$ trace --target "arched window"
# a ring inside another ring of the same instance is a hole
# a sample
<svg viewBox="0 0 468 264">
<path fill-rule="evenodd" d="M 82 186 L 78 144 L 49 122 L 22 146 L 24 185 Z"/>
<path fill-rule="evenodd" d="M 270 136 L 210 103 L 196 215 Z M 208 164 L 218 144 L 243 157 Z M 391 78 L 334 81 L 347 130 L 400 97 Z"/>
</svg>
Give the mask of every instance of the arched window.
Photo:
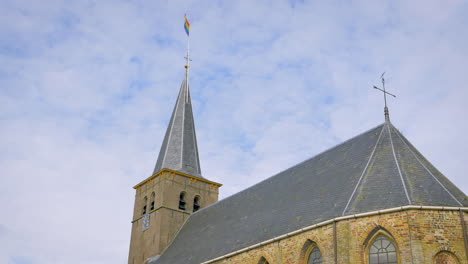
<svg viewBox="0 0 468 264">
<path fill-rule="evenodd" d="M 307 264 L 321 264 L 322 262 L 322 257 L 321 253 L 319 249 L 315 244 L 309 251 L 308 255 L 307 256 Z"/>
<path fill-rule="evenodd" d="M 155 208 L 155 192 L 152 192 L 151 197 L 150 207 L 150 211 L 154 210 Z"/>
<path fill-rule="evenodd" d="M 179 198 L 179 209 L 184 210 L 185 210 L 185 204 L 186 206 L 185 198 L 185 194 L 186 196 L 185 192 L 181 192 Z"/>
<path fill-rule="evenodd" d="M 269 264 L 269 262 L 263 257 L 262 256 L 258 263 L 259 264 Z"/>
<path fill-rule="evenodd" d="M 322 262 L 322 255 L 317 243 L 309 239 L 307 239 L 303 245 L 301 251 L 299 259 L 299 263 L 304 264 L 321 264 Z"/>
<path fill-rule="evenodd" d="M 145 215 L 147 210 L 147 200 L 148 200 L 146 196 L 145 196 L 143 200 L 142 215 Z"/>
<path fill-rule="evenodd" d="M 442 252 L 438 252 L 434 258 L 434 264 L 457 264 L 459 263 L 458 259 L 452 252 L 448 251 L 440 251 Z"/>
<path fill-rule="evenodd" d="M 369 248 L 369 264 L 398 264 L 397 257 L 397 253 L 396 248 L 394 244 L 387 236 L 380 234 L 375 239 L 372 243 Z"/>
<path fill-rule="evenodd" d="M 193 204 L 193 212 L 195 212 L 199 210 L 201 206 L 200 205 L 200 196 L 195 196 Z"/>
</svg>

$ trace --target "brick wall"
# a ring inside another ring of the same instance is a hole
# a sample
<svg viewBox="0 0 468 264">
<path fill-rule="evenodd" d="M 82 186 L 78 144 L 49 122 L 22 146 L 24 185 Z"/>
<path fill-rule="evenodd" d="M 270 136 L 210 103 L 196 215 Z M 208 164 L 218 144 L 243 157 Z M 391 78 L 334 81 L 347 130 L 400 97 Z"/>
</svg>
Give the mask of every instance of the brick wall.
<svg viewBox="0 0 468 264">
<path fill-rule="evenodd" d="M 468 264 L 459 211 L 423 210 L 407 210 L 397 212 L 343 220 L 336 223 L 337 259 L 339 264 L 368 263 L 366 247 L 372 243 L 372 239 L 380 234 L 384 234 L 394 241 L 398 254 L 399 263 L 438 263 L 453 263 Z M 318 246 L 322 254 L 323 263 L 335 263 L 335 255 L 333 223 L 280 240 L 271 243 L 213 263 L 216 264 L 257 264 L 262 256 L 271 264 L 292 264 L 305 263 L 305 252 L 312 241 Z M 465 223 L 468 218 L 468 213 L 464 212 Z"/>
</svg>

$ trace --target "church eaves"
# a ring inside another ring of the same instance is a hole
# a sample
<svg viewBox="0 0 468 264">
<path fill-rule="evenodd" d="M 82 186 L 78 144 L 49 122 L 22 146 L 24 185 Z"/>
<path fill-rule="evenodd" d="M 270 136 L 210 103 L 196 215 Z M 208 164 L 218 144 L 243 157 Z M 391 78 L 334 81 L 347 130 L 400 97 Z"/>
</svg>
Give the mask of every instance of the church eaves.
<svg viewBox="0 0 468 264">
<path fill-rule="evenodd" d="M 202 178 L 201 173 L 195 129 L 192 107 L 189 89 L 187 82 L 187 73 L 181 85 L 178 97 L 164 138 L 159 154 L 153 174 L 154 174 L 165 168 L 196 176 Z"/>
</svg>

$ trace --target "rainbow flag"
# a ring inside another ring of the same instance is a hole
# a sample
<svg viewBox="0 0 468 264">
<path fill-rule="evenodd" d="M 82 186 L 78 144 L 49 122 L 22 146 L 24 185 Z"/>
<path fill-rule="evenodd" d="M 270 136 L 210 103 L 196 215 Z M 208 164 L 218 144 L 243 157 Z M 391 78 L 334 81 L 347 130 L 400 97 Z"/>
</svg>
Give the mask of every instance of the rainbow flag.
<svg viewBox="0 0 468 264">
<path fill-rule="evenodd" d="M 184 27 L 185 31 L 187 35 L 188 36 L 189 36 L 190 26 L 190 24 L 185 14 L 184 16 L 184 22 L 185 20 Z"/>
</svg>

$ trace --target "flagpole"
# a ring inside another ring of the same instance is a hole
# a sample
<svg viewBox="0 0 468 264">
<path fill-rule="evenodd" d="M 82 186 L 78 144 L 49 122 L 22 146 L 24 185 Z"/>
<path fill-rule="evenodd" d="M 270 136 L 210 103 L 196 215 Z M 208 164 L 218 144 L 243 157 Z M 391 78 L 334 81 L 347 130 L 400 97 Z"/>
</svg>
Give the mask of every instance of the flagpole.
<svg viewBox="0 0 468 264">
<path fill-rule="evenodd" d="M 190 63 L 190 59 L 189 54 L 190 56 L 189 50 L 190 38 L 188 35 L 187 40 L 187 48 L 186 65 L 186 91 L 187 89 L 186 103 L 188 102 L 188 98 L 189 80 L 189 73 Z"/>
<path fill-rule="evenodd" d="M 190 36 L 188 30 L 187 33 L 187 44 L 186 61 L 186 66 L 185 64 L 186 72 L 186 87 L 185 87 L 187 92 L 186 93 L 186 103 L 188 103 L 188 99 L 189 83 L 189 77 L 190 59 L 190 55 L 189 51 L 190 43 Z"/>
</svg>

